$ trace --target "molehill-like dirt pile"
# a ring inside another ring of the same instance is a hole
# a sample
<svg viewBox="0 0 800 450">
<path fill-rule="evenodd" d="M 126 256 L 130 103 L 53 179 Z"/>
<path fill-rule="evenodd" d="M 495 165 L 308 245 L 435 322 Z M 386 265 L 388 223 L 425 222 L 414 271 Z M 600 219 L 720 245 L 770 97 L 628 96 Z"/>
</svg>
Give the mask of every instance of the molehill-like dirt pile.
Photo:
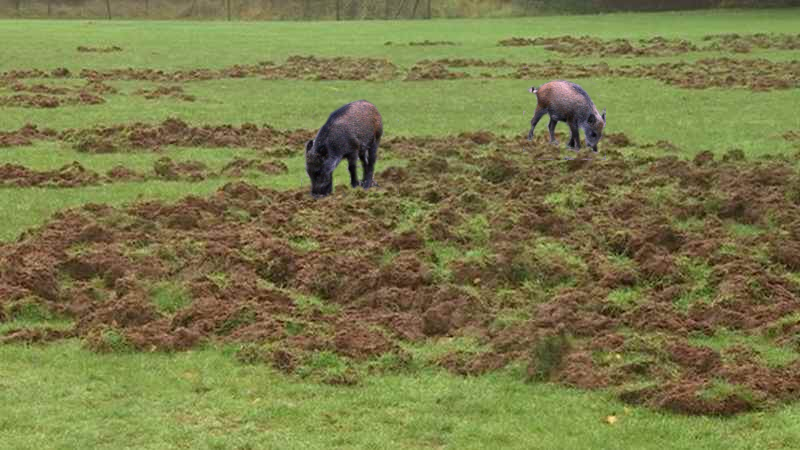
<svg viewBox="0 0 800 450">
<path fill-rule="evenodd" d="M 103 175 L 75 162 L 54 170 L 36 170 L 15 164 L 0 165 L 0 187 L 55 187 L 66 188 L 122 182 L 156 180 L 179 181 L 200 181 L 215 177 L 238 178 L 244 176 L 247 171 L 255 171 L 266 174 L 278 174 L 285 173 L 289 170 L 283 162 L 236 158 L 218 171 L 214 171 L 199 161 L 175 161 L 168 157 L 162 157 L 155 161 L 151 172 L 147 173 L 140 172 L 121 165 L 115 166 Z"/>
<path fill-rule="evenodd" d="M 314 138 L 315 130 L 279 130 L 267 125 L 260 126 L 246 123 L 239 126 L 231 125 L 214 125 L 192 126 L 179 119 L 169 118 L 158 124 L 137 123 L 58 131 L 29 124 L 15 131 L 0 132 L 0 148 L 5 147 L 30 145 L 37 140 L 63 141 L 79 151 L 90 153 L 108 153 L 132 151 L 151 151 L 158 152 L 167 146 L 215 148 L 250 148 L 262 150 L 265 155 L 275 157 L 292 155 L 302 148 L 306 141 Z"/>
<path fill-rule="evenodd" d="M 0 106 L 39 108 L 53 108 L 65 105 L 94 105 L 106 103 L 102 95 L 118 93 L 116 89 L 101 82 L 91 81 L 80 87 L 52 86 L 41 84 L 26 85 L 17 81 L 9 85 L 10 89 L 18 93 L 7 96 L 0 96 Z"/>
<path fill-rule="evenodd" d="M 235 181 L 207 198 L 188 197 L 176 203 L 146 201 L 118 209 L 97 203 L 56 214 L 48 224 L 24 233 L 17 242 L 0 245 L 0 321 L 37 307 L 75 320 L 69 330 L 41 328 L 8 331 L 0 340 L 36 342 L 75 336 L 99 352 L 125 346 L 145 351 L 189 349 L 207 340 L 247 343 L 239 358 L 266 362 L 285 372 L 301 370 L 312 355 L 330 351 L 354 367 L 366 361 L 395 361 L 392 370 L 407 370 L 412 358 L 403 345 L 453 337 L 480 343 L 437 358 L 439 365 L 461 374 L 478 374 L 513 364 L 524 364 L 531 380 L 550 380 L 582 388 L 612 388 L 626 401 L 688 414 L 729 414 L 797 400 L 800 395 L 800 359 L 770 360 L 773 352 L 796 354 L 800 345 L 800 174 L 786 161 L 743 162 L 741 152 L 731 151 L 720 161 L 707 152 L 688 162 L 673 157 L 622 159 L 614 145 L 632 145 L 623 135 L 608 136 L 601 154 L 606 160 L 541 161 L 556 151 L 542 134 L 532 143 L 481 132 L 446 138 L 394 138 L 381 145 L 383 153 L 410 161 L 406 168 L 380 166 L 376 179 L 382 188 L 369 191 L 338 187 L 332 196 L 314 202 L 306 190 L 279 192 Z M 333 383 L 358 382 L 355 370 L 327 380 Z M 720 336 L 737 336 L 732 345 L 720 345 Z"/>
<path fill-rule="evenodd" d="M 707 45 L 697 45 L 685 39 L 670 39 L 659 36 L 639 40 L 637 44 L 628 39 L 616 39 L 606 40 L 589 36 L 568 36 L 527 38 L 515 37 L 499 41 L 499 46 L 542 46 L 546 49 L 569 57 L 590 56 L 669 56 L 691 52 L 704 51 L 727 51 L 739 53 L 749 53 L 753 47 L 761 49 L 795 50 L 800 48 L 800 34 L 772 34 L 762 33 L 741 35 L 734 33 L 732 34 L 706 35 L 703 40 Z"/>
<path fill-rule="evenodd" d="M 83 53 L 107 53 L 120 52 L 124 50 L 118 46 L 100 47 L 96 47 L 78 46 L 76 51 Z"/>
<path fill-rule="evenodd" d="M 134 92 L 135 95 L 140 95 L 147 99 L 152 100 L 161 99 L 159 98 L 166 97 L 191 102 L 195 101 L 196 97 L 193 95 L 186 94 L 182 87 L 177 85 L 175 86 L 160 86 L 150 89 L 140 89 Z"/>
<path fill-rule="evenodd" d="M 509 68 L 513 70 L 505 73 L 483 72 L 477 78 L 548 79 L 574 79 L 596 77 L 617 77 L 657 79 L 667 84 L 683 88 L 702 89 L 715 87 L 724 88 L 748 87 L 755 91 L 765 91 L 773 89 L 788 89 L 797 87 L 800 82 L 800 61 L 778 62 L 762 59 L 711 58 L 689 63 L 685 62 L 613 66 L 603 63 L 584 65 L 567 63 L 560 61 L 549 60 L 543 63 L 529 64 L 516 64 L 506 60 L 486 61 L 475 59 L 456 59 L 422 60 L 412 67 L 405 79 L 411 81 L 441 79 L 472 78 L 470 73 L 453 71 L 449 68 L 481 67 L 488 68 Z"/>
</svg>

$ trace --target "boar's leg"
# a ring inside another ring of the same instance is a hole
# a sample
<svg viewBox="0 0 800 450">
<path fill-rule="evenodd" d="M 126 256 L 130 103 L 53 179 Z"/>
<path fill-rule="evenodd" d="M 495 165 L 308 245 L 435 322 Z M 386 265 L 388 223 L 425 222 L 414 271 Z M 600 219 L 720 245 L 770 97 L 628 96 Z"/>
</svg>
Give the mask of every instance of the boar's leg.
<svg viewBox="0 0 800 450">
<path fill-rule="evenodd" d="M 529 141 L 533 139 L 534 130 L 537 124 L 542 117 L 548 111 L 541 109 L 537 106 L 535 113 L 531 121 L 531 127 L 527 138 Z"/>
<path fill-rule="evenodd" d="M 377 151 L 380 139 L 376 138 L 362 159 L 362 163 L 364 166 L 364 178 L 361 185 L 366 189 L 370 187 L 378 187 L 377 183 L 374 180 L 374 170 L 377 159 Z"/>
<path fill-rule="evenodd" d="M 551 118 L 548 127 L 550 138 L 550 143 L 554 145 L 558 145 L 559 143 L 554 134 L 556 125 L 557 125 L 557 121 Z"/>
<path fill-rule="evenodd" d="M 359 186 L 359 183 L 357 173 L 357 168 L 358 158 L 357 153 L 354 153 L 350 156 L 348 156 L 348 167 L 350 175 L 351 181 L 351 187 L 355 187 Z"/>
<path fill-rule="evenodd" d="M 577 151 L 581 148 L 580 139 L 580 131 L 578 125 L 573 123 L 569 123 L 570 131 L 571 135 L 570 140 L 568 147 Z"/>
</svg>

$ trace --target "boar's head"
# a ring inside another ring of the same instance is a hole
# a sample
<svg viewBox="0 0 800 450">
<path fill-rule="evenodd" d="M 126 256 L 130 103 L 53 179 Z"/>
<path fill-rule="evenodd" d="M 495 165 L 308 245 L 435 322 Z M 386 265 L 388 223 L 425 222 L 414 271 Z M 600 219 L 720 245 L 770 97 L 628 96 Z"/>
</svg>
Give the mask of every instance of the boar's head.
<svg viewBox="0 0 800 450">
<path fill-rule="evenodd" d="M 332 193 L 332 174 L 333 170 L 329 167 L 327 149 L 324 145 L 315 147 L 313 140 L 309 140 L 306 145 L 305 153 L 306 165 L 306 170 L 311 181 L 311 195 L 315 198 L 323 197 Z"/>
<path fill-rule="evenodd" d="M 603 131 L 606 124 L 606 111 L 605 108 L 599 118 L 594 114 L 590 114 L 587 120 L 588 126 L 585 130 L 586 145 L 591 148 L 596 152 L 597 150 L 597 146 L 602 136 Z"/>
</svg>

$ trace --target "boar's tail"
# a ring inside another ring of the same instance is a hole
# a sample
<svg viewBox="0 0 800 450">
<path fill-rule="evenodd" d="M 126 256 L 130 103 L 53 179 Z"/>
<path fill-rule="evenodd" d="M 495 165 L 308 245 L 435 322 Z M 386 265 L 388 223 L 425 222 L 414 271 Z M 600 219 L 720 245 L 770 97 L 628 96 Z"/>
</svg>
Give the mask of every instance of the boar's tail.
<svg viewBox="0 0 800 450">
<path fill-rule="evenodd" d="M 538 87 L 534 86 L 533 85 L 530 89 L 529 87 L 529 92 L 532 93 L 536 94 L 538 91 Z"/>
</svg>

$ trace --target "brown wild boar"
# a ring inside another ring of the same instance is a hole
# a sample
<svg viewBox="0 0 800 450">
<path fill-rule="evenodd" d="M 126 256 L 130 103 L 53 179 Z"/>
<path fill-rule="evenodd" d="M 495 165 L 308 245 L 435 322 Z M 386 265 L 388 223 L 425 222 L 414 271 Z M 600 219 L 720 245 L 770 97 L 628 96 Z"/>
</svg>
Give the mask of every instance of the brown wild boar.
<svg viewBox="0 0 800 450">
<path fill-rule="evenodd" d="M 602 136 L 603 130 L 606 124 L 606 111 L 599 113 L 586 91 L 578 85 L 568 81 L 558 80 L 546 83 L 538 87 L 531 87 L 528 91 L 537 95 L 537 106 L 531 122 L 531 126 L 528 136 L 528 140 L 532 140 L 535 128 L 538 122 L 544 114 L 548 114 L 550 119 L 548 127 L 550 136 L 550 142 L 555 145 L 559 145 L 554 135 L 555 127 L 558 121 L 566 122 L 570 128 L 570 140 L 567 147 L 577 151 L 581 147 L 579 130 L 584 129 L 586 145 L 596 152 L 598 151 L 597 145 Z"/>
</svg>

